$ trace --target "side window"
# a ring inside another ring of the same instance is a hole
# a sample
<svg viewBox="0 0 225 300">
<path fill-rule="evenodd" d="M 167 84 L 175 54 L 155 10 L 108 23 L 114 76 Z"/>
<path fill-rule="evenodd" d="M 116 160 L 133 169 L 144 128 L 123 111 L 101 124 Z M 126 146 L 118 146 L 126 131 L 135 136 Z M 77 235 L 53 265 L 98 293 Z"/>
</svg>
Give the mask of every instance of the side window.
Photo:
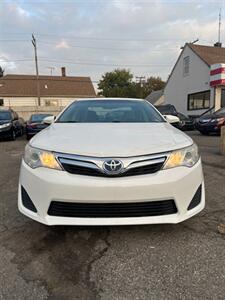
<svg viewBox="0 0 225 300">
<path fill-rule="evenodd" d="M 4 100 L 2 99 L 0 99 L 0 106 L 4 106 Z"/>
<path fill-rule="evenodd" d="M 184 77 L 189 75 L 190 62 L 190 58 L 191 57 L 187 56 L 185 58 L 184 56 L 183 63 L 183 75 Z"/>
</svg>

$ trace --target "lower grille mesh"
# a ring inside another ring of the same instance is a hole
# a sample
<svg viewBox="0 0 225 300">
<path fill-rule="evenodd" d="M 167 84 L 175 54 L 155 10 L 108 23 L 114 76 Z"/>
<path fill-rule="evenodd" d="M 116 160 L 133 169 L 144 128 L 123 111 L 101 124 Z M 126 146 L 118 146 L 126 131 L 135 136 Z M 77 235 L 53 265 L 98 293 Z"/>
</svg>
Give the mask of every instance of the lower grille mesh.
<svg viewBox="0 0 225 300">
<path fill-rule="evenodd" d="M 48 210 L 48 215 L 54 216 L 69 217 L 94 218 L 109 218 L 130 217 L 135 217 L 156 216 L 173 214 L 177 213 L 177 208 L 175 204 L 174 200 L 166 200 L 162 201 L 143 202 L 137 203 L 77 203 L 63 202 L 55 201 L 51 202 L 50 206 Z"/>
</svg>

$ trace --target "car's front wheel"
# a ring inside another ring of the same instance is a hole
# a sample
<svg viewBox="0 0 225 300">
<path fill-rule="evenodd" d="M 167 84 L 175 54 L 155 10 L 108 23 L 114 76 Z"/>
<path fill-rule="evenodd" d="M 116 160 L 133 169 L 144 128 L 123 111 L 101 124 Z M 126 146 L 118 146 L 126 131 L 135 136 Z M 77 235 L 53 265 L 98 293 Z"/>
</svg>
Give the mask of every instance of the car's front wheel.
<svg viewBox="0 0 225 300">
<path fill-rule="evenodd" d="M 11 131 L 11 133 L 10 140 L 15 141 L 16 139 L 16 133 L 14 129 Z"/>
<path fill-rule="evenodd" d="M 23 128 L 21 128 L 20 131 L 20 136 L 23 136 L 24 132 Z"/>
</svg>

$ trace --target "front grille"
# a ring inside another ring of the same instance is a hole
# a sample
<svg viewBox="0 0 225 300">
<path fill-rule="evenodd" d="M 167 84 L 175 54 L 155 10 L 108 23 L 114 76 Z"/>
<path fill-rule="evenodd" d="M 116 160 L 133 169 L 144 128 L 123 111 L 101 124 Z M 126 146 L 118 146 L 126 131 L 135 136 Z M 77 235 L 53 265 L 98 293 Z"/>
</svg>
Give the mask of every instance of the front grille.
<svg viewBox="0 0 225 300">
<path fill-rule="evenodd" d="M 148 165 L 137 167 L 131 168 L 129 169 L 123 173 L 118 174 L 114 175 L 110 175 L 102 172 L 101 171 L 100 169 L 95 169 L 87 167 L 75 165 L 70 164 L 62 163 L 63 168 L 68 172 L 73 174 L 82 175 L 92 176 L 103 177 L 118 177 L 131 176 L 149 174 L 155 173 L 161 169 L 164 163 L 164 161 L 162 162 Z"/>
<path fill-rule="evenodd" d="M 55 201 L 51 202 L 50 206 L 48 210 L 48 215 L 53 216 L 66 217 L 89 218 L 111 218 L 134 217 L 144 217 L 153 216 L 168 215 L 177 213 L 177 208 L 175 204 L 174 200 L 166 200 L 162 201 L 143 202 L 133 203 L 79 203 L 61 202 Z"/>
</svg>

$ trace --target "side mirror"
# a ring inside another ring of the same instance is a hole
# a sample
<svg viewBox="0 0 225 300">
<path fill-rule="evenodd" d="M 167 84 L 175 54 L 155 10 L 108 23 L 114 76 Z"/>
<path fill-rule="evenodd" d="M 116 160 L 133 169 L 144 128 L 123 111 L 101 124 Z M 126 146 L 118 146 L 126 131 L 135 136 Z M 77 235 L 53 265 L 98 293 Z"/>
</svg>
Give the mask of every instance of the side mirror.
<svg viewBox="0 0 225 300">
<path fill-rule="evenodd" d="M 55 117 L 53 116 L 49 116 L 45 118 L 44 117 L 43 122 L 44 124 L 49 125 L 53 123 L 55 119 Z"/>
<path fill-rule="evenodd" d="M 179 123 L 180 121 L 180 120 L 177 116 L 169 115 L 164 115 L 164 117 L 168 123 L 172 124 L 175 123 Z"/>
</svg>

